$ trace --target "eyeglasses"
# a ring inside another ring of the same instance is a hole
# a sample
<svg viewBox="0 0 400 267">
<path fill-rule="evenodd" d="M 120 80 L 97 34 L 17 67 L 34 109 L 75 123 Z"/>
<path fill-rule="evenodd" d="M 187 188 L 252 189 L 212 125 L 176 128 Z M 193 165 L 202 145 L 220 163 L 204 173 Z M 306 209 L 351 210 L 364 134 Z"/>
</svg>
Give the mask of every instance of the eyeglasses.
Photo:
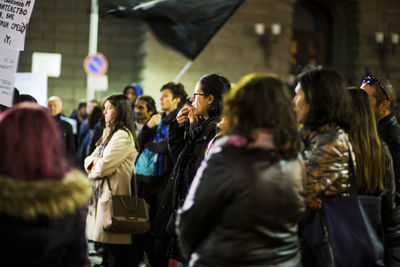
<svg viewBox="0 0 400 267">
<path fill-rule="evenodd" d="M 368 75 L 363 79 L 362 84 L 365 84 L 372 85 L 376 83 L 379 87 L 386 97 L 386 100 L 390 101 L 389 98 L 389 97 L 385 89 L 383 84 L 375 77 L 374 76 L 370 76 Z"/>
<path fill-rule="evenodd" d="M 195 98 L 198 96 L 207 96 L 210 94 L 200 93 L 193 93 L 192 97 Z"/>
<path fill-rule="evenodd" d="M 136 108 L 140 110 L 144 110 L 145 108 L 145 106 L 135 105 L 134 108 Z"/>
</svg>

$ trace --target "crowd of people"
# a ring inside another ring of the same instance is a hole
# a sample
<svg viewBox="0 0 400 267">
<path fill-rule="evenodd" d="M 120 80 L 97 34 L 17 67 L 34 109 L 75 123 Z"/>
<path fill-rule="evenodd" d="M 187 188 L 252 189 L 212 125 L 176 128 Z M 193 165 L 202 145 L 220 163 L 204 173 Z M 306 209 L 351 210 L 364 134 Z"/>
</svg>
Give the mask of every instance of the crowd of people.
<svg viewBox="0 0 400 267">
<path fill-rule="evenodd" d="M 388 80 L 368 75 L 360 82 L 359 87 L 348 87 L 340 72 L 324 67 L 314 67 L 296 77 L 294 93 L 290 91 L 286 83 L 276 75 L 257 73 L 247 75 L 231 88 L 231 83 L 226 77 L 216 74 L 206 74 L 199 79 L 190 98 L 182 84 L 170 82 L 161 86 L 158 112 L 155 100 L 137 84 L 128 84 L 120 94 L 113 94 L 100 101 L 81 102 L 69 117 L 63 115 L 62 100 L 56 96 L 49 97 L 47 107 L 38 106 L 31 96 L 14 96 L 14 107 L 0 110 L 0 195 L 1 253 L 4 266 L 89 266 L 87 241 L 94 243 L 95 252 L 103 258 L 100 266 L 120 267 L 137 266 L 144 262 L 150 267 L 190 266 L 400 266 L 400 127 L 396 113 L 396 92 Z M 103 227 L 109 212 L 107 204 L 112 195 L 132 195 L 136 190 L 139 198 L 144 198 L 149 205 L 150 230 L 143 234 L 111 232 Z"/>
</svg>

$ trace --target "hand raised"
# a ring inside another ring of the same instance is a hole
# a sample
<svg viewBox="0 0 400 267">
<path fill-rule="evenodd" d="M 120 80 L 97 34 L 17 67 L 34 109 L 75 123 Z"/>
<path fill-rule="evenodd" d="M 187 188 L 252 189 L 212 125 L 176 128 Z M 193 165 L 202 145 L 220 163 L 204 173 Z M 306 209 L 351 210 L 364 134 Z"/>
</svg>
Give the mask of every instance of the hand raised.
<svg viewBox="0 0 400 267">
<path fill-rule="evenodd" d="M 189 118 L 188 119 L 188 114 L 190 110 L 193 107 L 185 107 L 180 110 L 176 117 L 177 123 L 178 121 L 179 127 L 185 126 L 183 125 L 188 122 Z"/>
<path fill-rule="evenodd" d="M 156 126 L 160 123 L 162 116 L 160 114 L 156 114 L 152 116 L 148 122 L 147 125 L 150 128 L 152 128 Z"/>
</svg>

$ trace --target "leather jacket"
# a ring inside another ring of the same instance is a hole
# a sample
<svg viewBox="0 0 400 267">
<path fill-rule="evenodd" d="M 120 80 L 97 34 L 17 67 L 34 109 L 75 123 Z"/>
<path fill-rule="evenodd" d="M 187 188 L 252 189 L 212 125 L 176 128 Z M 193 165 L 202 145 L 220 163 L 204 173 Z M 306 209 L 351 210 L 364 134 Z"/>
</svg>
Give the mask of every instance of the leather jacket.
<svg viewBox="0 0 400 267">
<path fill-rule="evenodd" d="M 216 125 L 219 121 L 219 117 L 212 117 L 196 125 L 191 123 L 185 127 L 179 127 L 178 123 L 175 119 L 170 125 L 168 143 L 170 153 L 174 161 L 176 161 L 162 196 L 161 202 L 155 218 L 152 231 L 154 235 L 168 239 L 169 247 L 167 256 L 181 262 L 185 262 L 185 258 L 181 254 L 177 241 L 174 226 L 175 226 L 176 212 L 183 202 L 186 196 L 189 187 L 204 156 L 208 142 L 216 135 Z"/>
<path fill-rule="evenodd" d="M 298 224 L 302 220 L 305 209 L 304 197 L 305 173 L 304 164 L 301 157 L 286 160 L 278 158 L 274 151 L 258 147 L 230 145 L 226 144 L 207 160 L 203 161 L 196 175 L 184 204 L 179 213 L 177 224 L 177 231 L 183 256 L 190 257 L 190 266 L 300 266 L 298 231 Z"/>
<path fill-rule="evenodd" d="M 390 113 L 390 114 L 383 118 L 378 122 L 378 135 L 382 138 L 389 148 L 392 156 L 395 176 L 396 187 L 397 195 L 400 195 L 400 127 L 394 114 Z M 400 197 L 397 197 L 397 205 L 400 205 Z"/>
<path fill-rule="evenodd" d="M 318 199 L 330 198 L 337 196 L 349 196 L 350 190 L 349 167 L 349 150 L 353 155 L 353 160 L 355 158 L 348 135 L 338 126 L 334 124 L 328 124 L 315 131 L 310 131 L 304 130 L 302 138 L 305 143 L 304 158 L 306 167 L 307 181 L 306 191 L 307 195 L 306 201 L 309 205 Z"/>
</svg>

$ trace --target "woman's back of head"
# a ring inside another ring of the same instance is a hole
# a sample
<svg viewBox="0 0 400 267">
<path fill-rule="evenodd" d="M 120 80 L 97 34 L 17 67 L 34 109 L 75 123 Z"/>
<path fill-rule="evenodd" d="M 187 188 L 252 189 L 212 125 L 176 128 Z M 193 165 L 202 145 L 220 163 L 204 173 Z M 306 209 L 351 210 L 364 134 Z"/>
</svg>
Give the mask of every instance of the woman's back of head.
<svg viewBox="0 0 400 267">
<path fill-rule="evenodd" d="M 310 109 L 304 125 L 312 130 L 315 130 L 326 124 L 335 123 L 346 130 L 350 127 L 351 119 L 350 98 L 346 89 L 345 81 L 342 75 L 336 71 L 323 67 L 318 67 L 300 74 L 297 78 L 297 80 L 304 92 L 306 97 L 306 101 L 310 104 Z"/>
<path fill-rule="evenodd" d="M 30 103 L 21 103 L 11 108 L 1 115 L 0 120 L 0 174 L 6 176 L 12 177 L 19 180 L 57 180 L 62 178 L 65 173 L 64 159 L 62 157 L 59 132 L 54 120 L 46 110 L 36 104 Z"/>
<path fill-rule="evenodd" d="M 253 142 L 255 132 L 260 130 L 273 135 L 275 146 L 280 155 L 286 158 L 295 158 L 300 150 L 300 143 L 297 130 L 296 118 L 292 104 L 292 98 L 284 82 L 276 76 L 271 74 L 256 74 L 246 75 L 228 95 L 224 105 L 224 114 L 227 121 L 227 132 L 244 136 L 249 142 Z"/>
<path fill-rule="evenodd" d="M 350 140 L 353 146 L 356 158 L 356 176 L 358 192 L 362 194 L 373 194 L 379 191 L 382 192 L 386 190 L 385 188 L 387 183 L 385 180 L 388 166 L 390 164 L 389 159 L 384 150 L 382 144 L 378 135 L 373 108 L 367 93 L 363 90 L 359 89 L 350 89 L 349 92 L 351 97 L 353 109 L 353 126 L 349 132 Z"/>
</svg>

